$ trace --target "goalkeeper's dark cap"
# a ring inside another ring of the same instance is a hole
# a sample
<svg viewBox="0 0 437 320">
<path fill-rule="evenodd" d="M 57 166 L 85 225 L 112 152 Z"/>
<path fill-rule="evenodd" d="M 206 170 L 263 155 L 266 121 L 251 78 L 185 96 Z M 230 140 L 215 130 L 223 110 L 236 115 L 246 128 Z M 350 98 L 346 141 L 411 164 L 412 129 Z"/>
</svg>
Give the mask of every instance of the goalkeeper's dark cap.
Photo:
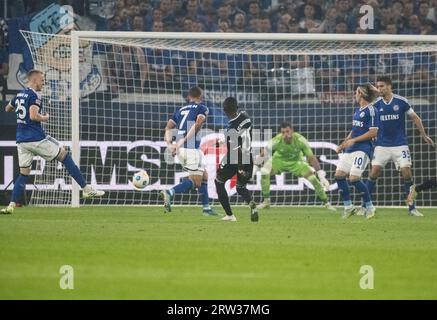
<svg viewBox="0 0 437 320">
<path fill-rule="evenodd" d="M 226 113 L 235 112 L 238 110 L 238 103 L 236 99 L 237 98 L 231 97 L 227 97 L 224 101 L 223 106 Z"/>
</svg>

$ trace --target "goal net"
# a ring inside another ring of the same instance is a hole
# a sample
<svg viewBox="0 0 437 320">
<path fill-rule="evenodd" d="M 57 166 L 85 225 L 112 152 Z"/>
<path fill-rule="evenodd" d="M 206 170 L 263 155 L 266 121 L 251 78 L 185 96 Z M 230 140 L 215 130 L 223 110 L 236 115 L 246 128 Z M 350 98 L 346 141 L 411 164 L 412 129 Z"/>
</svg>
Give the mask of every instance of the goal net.
<svg viewBox="0 0 437 320">
<path fill-rule="evenodd" d="M 158 191 L 172 187 L 187 176 L 180 164 L 165 152 L 164 127 L 171 115 L 183 105 L 189 88 L 196 85 L 204 89 L 204 99 L 211 112 L 201 133 L 202 139 L 201 147 L 206 156 L 209 176 L 209 194 L 212 201 L 217 198 L 214 181 L 217 164 L 226 150 L 214 144 L 228 121 L 222 111 L 222 101 L 229 96 L 234 96 L 248 113 L 259 134 L 255 136 L 254 145 L 264 145 L 267 139 L 278 132 L 282 121 L 291 121 L 295 130 L 306 137 L 331 183 L 329 195 L 334 204 L 341 203 L 334 177 L 338 156 L 334 150 L 350 131 L 355 104 L 353 93 L 357 85 L 375 81 L 377 74 L 392 76 L 394 92 L 407 98 L 420 116 L 431 137 L 437 138 L 437 66 L 437 38 L 397 36 L 390 41 L 382 36 L 338 35 L 300 35 L 141 33 L 74 32 L 72 36 L 60 36 L 23 32 L 31 51 L 35 67 L 45 72 L 46 84 L 43 93 L 43 105 L 52 118 L 45 126 L 46 131 L 71 150 L 88 182 L 107 192 L 102 199 L 78 200 L 77 188 L 60 164 L 36 159 L 33 172 L 37 189 L 33 191 L 31 203 L 37 205 L 117 204 L 160 204 Z M 286 173 L 271 177 L 271 201 L 279 205 L 319 205 L 312 186 L 307 180 Z M 406 121 L 413 164 L 414 179 L 417 183 L 436 174 L 436 151 L 424 143 L 411 121 Z M 378 206 L 398 206 L 404 204 L 400 174 L 391 163 L 386 167 L 375 192 L 375 201 Z M 143 190 L 137 190 L 130 182 L 132 175 L 142 168 L 151 176 L 151 184 Z M 175 204 L 196 204 L 201 202 L 196 191 L 175 197 Z M 256 173 L 249 187 L 258 201 L 261 197 L 260 173 Z M 425 192 L 418 201 L 419 206 L 437 206 L 437 197 Z M 243 201 L 236 196 L 235 180 L 230 180 L 227 186 L 232 202 Z M 71 38 L 78 39 L 78 47 L 71 47 Z"/>
</svg>

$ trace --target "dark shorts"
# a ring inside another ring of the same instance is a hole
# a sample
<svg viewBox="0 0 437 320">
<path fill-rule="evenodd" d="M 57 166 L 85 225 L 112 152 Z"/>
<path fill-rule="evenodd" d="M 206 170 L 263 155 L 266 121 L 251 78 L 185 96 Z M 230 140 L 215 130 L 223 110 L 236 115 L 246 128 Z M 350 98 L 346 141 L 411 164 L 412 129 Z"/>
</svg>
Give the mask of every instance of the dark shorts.
<svg viewBox="0 0 437 320">
<path fill-rule="evenodd" d="M 241 166 L 239 171 L 239 166 L 236 164 L 221 164 L 217 172 L 216 179 L 220 182 L 224 183 L 235 175 L 237 175 L 237 186 L 246 186 L 249 181 L 251 180 L 252 176 L 253 169 L 253 165 L 249 164 Z"/>
</svg>

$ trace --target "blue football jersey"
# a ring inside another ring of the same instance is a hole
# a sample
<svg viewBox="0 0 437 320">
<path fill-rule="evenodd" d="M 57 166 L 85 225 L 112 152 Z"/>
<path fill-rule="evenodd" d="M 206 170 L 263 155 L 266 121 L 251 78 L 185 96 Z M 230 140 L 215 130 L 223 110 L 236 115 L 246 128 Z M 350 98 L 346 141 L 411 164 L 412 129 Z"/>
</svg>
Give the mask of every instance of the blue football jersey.
<svg viewBox="0 0 437 320">
<path fill-rule="evenodd" d="M 42 113 L 42 107 L 43 109 L 41 98 L 39 94 L 31 88 L 25 88 L 16 95 L 9 103 L 14 107 L 17 119 L 17 123 L 16 138 L 17 143 L 26 142 L 31 142 L 38 141 L 42 140 L 46 138 L 46 134 L 42 127 L 40 122 L 35 122 L 30 119 L 30 112 L 29 110 L 32 105 L 35 105 L 39 107 L 39 113 Z"/>
<path fill-rule="evenodd" d="M 379 115 L 380 123 L 376 144 L 378 146 L 392 147 L 406 145 L 408 144 L 405 128 L 405 114 L 414 112 L 409 103 L 408 100 L 401 96 L 397 95 L 393 95 L 392 99 L 387 103 L 381 98 L 373 105 L 377 110 Z"/>
<path fill-rule="evenodd" d="M 352 133 L 351 137 L 355 138 L 364 134 L 368 132 L 370 128 L 379 128 L 379 122 L 376 111 L 372 104 L 370 104 L 363 108 L 357 108 L 353 116 Z M 363 141 L 357 142 L 352 146 L 344 151 L 347 153 L 351 153 L 357 151 L 362 151 L 366 153 L 372 159 L 374 146 L 372 139 Z"/>
<path fill-rule="evenodd" d="M 207 117 L 209 111 L 207 107 L 203 104 L 198 104 L 193 103 L 186 105 L 175 112 L 172 117 L 171 120 L 176 123 L 176 129 L 178 130 L 176 140 L 177 141 L 182 138 L 185 137 L 189 130 L 195 123 L 199 115 L 204 115 L 202 116 Z M 184 144 L 184 148 L 194 149 L 198 149 L 200 146 L 200 139 L 196 136 L 191 139 Z"/>
</svg>

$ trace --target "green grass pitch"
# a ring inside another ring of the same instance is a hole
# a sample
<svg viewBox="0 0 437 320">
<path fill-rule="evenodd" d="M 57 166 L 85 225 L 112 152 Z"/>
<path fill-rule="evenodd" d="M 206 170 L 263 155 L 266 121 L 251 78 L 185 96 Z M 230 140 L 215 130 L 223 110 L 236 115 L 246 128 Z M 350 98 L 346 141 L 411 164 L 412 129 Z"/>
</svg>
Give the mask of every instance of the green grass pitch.
<svg viewBox="0 0 437 320">
<path fill-rule="evenodd" d="M 79 209 L 34 208 L 30 207 L 19 209 L 11 216 L 0 216 L 0 299 L 231 299 L 431 299 L 437 299 L 437 215 L 435 209 L 423 209 L 424 218 L 409 217 L 405 209 L 379 209 L 375 220 L 368 221 L 356 215 L 345 221 L 340 219 L 340 212 L 334 214 L 318 208 L 274 208 L 260 213 L 260 222 L 251 223 L 246 207 L 235 207 L 238 223 L 222 222 L 216 217 L 203 217 L 199 207 L 174 207 L 172 214 L 164 214 L 161 207 L 83 207 Z M 64 265 L 71 265 L 74 270 L 74 290 L 60 290 L 60 267 Z M 374 289 L 360 289 L 360 267 L 369 264 L 374 270 Z"/>
</svg>

